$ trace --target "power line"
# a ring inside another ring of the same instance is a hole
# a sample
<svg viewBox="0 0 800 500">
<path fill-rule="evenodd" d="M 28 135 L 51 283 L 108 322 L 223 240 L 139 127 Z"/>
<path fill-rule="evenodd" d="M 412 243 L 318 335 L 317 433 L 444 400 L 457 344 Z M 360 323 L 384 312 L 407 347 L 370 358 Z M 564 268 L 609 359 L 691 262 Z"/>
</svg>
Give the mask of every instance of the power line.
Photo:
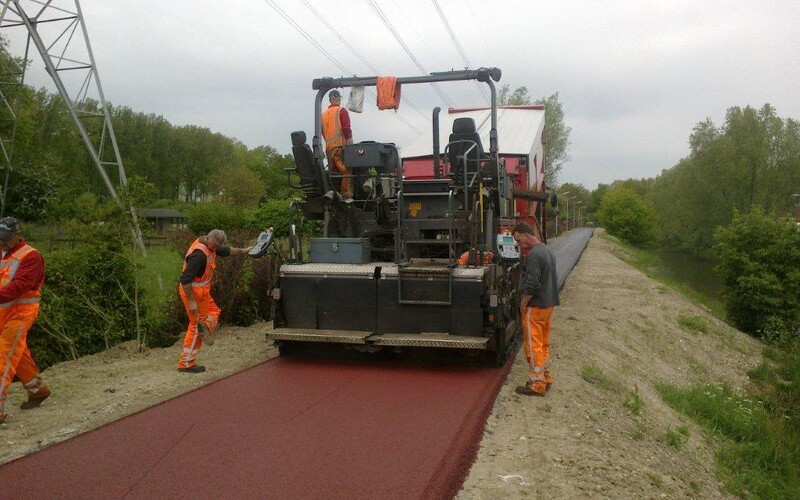
<svg viewBox="0 0 800 500">
<path fill-rule="evenodd" d="M 463 47 L 459 41 L 447 18 L 441 8 L 437 0 L 431 0 L 455 47 L 462 59 L 467 69 L 472 66 Z M 485 101 L 488 103 L 489 99 L 485 92 L 485 89 L 476 81 L 475 83 L 482 95 Z"/>
<path fill-rule="evenodd" d="M 345 45 L 353 54 L 357 57 L 372 71 L 374 75 L 379 75 L 382 73 L 374 67 L 359 51 L 348 42 L 330 22 L 326 19 L 306 0 L 302 0 L 303 4 Z M 413 102 L 409 99 L 405 97 L 404 101 L 407 105 L 423 117 L 427 119 L 427 115 Z"/>
<path fill-rule="evenodd" d="M 272 0 L 263 0 L 269 5 L 288 23 L 305 38 L 326 57 L 343 72 L 352 76 L 352 73 L 335 59 L 330 53 L 299 25 L 287 14 Z"/>
<path fill-rule="evenodd" d="M 389 30 L 423 75 L 427 75 L 429 74 L 417 59 L 384 13 L 374 0 L 367 0 L 367 2 L 379 18 Z M 454 104 L 440 88 L 436 83 L 431 83 L 432 86 L 443 101 L 450 107 L 454 107 Z"/>
<path fill-rule="evenodd" d="M 344 73 L 350 75 L 355 76 L 355 74 L 349 70 L 343 65 L 307 32 L 284 11 L 278 6 L 274 0 L 263 0 L 270 6 L 288 23 L 305 38 L 326 57 Z M 420 130 L 399 114 L 395 113 L 394 116 L 418 134 L 423 134 Z M 376 97 L 370 90 L 371 96 Z"/>
<path fill-rule="evenodd" d="M 488 41 L 484 35 L 483 31 L 472 6 L 470 0 L 465 0 L 466 3 L 470 11 L 472 17 L 484 42 L 484 46 L 487 48 L 490 57 L 492 61 L 496 61 L 497 59 L 494 54 Z"/>
</svg>

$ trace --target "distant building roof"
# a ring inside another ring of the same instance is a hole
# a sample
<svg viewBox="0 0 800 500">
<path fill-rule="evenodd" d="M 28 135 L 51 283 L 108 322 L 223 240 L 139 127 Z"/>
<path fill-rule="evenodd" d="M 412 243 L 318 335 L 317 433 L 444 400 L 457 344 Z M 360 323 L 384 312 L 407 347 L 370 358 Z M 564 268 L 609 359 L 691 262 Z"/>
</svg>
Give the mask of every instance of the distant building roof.
<svg viewBox="0 0 800 500">
<path fill-rule="evenodd" d="M 172 209 L 153 208 L 151 209 L 138 209 L 137 211 L 140 216 L 149 219 L 166 219 L 170 218 L 175 219 L 188 219 L 187 215 Z"/>
<path fill-rule="evenodd" d="M 543 105 L 524 105 L 522 106 L 503 106 L 498 108 L 498 120 L 499 152 L 503 154 L 529 154 L 533 156 L 537 153 L 537 149 L 541 147 L 538 143 L 544 126 L 545 112 Z M 474 119 L 484 148 L 487 152 L 489 148 L 489 134 L 491 126 L 490 116 L 491 112 L 489 108 L 472 108 L 458 109 L 450 108 L 447 113 L 440 116 L 440 143 L 442 151 L 447 144 L 452 130 L 453 121 L 457 118 L 470 117 Z M 400 157 L 407 158 L 432 156 L 432 134 L 430 125 L 427 131 L 408 144 L 402 145 L 400 149 Z"/>
</svg>

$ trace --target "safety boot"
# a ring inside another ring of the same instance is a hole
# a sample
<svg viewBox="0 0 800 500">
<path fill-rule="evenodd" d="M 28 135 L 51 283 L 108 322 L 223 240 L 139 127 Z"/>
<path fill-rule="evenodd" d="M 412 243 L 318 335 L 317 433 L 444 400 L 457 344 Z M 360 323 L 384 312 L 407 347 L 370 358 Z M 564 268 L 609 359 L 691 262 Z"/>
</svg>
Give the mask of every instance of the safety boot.
<svg viewBox="0 0 800 500">
<path fill-rule="evenodd" d="M 205 371 L 206 369 L 204 366 L 200 365 L 196 365 L 194 366 L 183 368 L 178 368 L 178 371 L 182 373 L 201 373 Z"/>
<path fill-rule="evenodd" d="M 38 407 L 41 403 L 51 395 L 51 392 L 47 386 L 44 386 L 35 393 L 28 395 L 28 401 L 22 403 L 19 407 L 23 410 L 26 410 Z"/>
<path fill-rule="evenodd" d="M 214 344 L 214 340 L 213 340 L 211 331 L 207 328 L 205 324 L 199 321 L 197 325 L 197 330 L 204 344 L 211 346 Z"/>
<path fill-rule="evenodd" d="M 522 395 L 531 396 L 545 396 L 547 389 L 546 384 L 540 382 L 541 386 L 537 386 L 536 384 L 527 384 L 522 386 L 518 386 L 515 390 L 515 393 Z"/>
</svg>

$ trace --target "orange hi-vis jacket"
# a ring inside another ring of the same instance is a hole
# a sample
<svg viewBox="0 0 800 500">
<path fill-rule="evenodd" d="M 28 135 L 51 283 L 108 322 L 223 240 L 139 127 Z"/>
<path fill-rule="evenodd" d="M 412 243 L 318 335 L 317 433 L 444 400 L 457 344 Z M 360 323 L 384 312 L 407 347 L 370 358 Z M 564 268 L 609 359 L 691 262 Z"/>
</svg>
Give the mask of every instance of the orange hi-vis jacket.
<svg viewBox="0 0 800 500">
<path fill-rule="evenodd" d="M 203 275 L 194 279 L 192 283 L 192 288 L 210 287 L 216 266 L 216 253 L 210 250 L 205 244 L 201 242 L 201 238 L 197 238 L 190 246 L 186 252 L 182 271 L 185 272 L 187 266 L 186 259 L 196 250 L 200 250 L 206 255 L 206 267 Z"/>
<path fill-rule="evenodd" d="M 36 249 L 27 244 L 24 244 L 17 249 L 0 264 L 0 286 L 5 287 L 12 281 L 22 261 Z M 4 303 L 0 303 L 0 310 L 4 316 L 10 307 L 18 305 L 32 304 L 36 304 L 35 308 L 38 312 L 38 305 L 41 299 L 41 282 L 34 288 L 24 292 L 14 300 Z"/>
<path fill-rule="evenodd" d="M 345 139 L 340 116 L 341 107 L 331 105 L 322 113 L 322 131 L 326 146 L 326 152 L 334 148 L 341 147 L 345 144 Z"/>
</svg>

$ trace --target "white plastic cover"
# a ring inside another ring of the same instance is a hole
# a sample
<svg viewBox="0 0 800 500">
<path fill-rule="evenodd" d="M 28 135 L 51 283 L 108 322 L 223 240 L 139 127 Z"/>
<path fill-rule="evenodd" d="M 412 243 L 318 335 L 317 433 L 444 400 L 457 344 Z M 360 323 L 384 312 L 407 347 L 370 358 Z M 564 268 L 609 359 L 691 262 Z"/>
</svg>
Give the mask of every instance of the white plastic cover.
<svg viewBox="0 0 800 500">
<path fill-rule="evenodd" d="M 355 113 L 362 113 L 363 111 L 364 94 L 365 90 L 364 86 L 354 86 L 350 88 L 350 92 L 348 102 L 346 106 L 347 109 Z"/>
</svg>

